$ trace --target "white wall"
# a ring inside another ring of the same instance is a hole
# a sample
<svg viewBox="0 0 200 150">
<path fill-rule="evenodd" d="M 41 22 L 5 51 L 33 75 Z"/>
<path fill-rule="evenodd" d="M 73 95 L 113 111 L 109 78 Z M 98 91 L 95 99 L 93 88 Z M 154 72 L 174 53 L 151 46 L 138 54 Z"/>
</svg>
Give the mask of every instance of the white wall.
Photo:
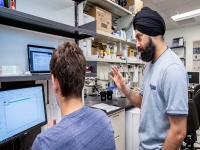
<svg viewBox="0 0 200 150">
<path fill-rule="evenodd" d="M 186 42 L 186 67 L 187 71 L 193 71 L 193 41 L 197 41 L 200 40 L 200 25 L 194 25 L 196 26 L 191 26 L 177 29 L 166 31 L 165 36 L 165 41 L 167 45 L 168 46 L 172 46 L 172 42 L 173 38 L 182 37 L 183 37 L 185 42 Z"/>
<path fill-rule="evenodd" d="M 58 22 L 74 26 L 74 17 L 75 19 L 74 12 L 74 2 L 71 0 L 17 0 L 17 5 L 16 7 L 17 11 L 21 11 L 22 12 L 40 17 Z"/>
<path fill-rule="evenodd" d="M 0 25 L 0 67 L 3 65 L 16 65 L 21 67 L 22 68 L 22 72 L 28 71 L 28 65 L 27 46 L 28 44 L 44 46 L 53 47 L 57 48 L 56 47 L 66 41 L 72 40 L 73 39 L 69 39 L 52 35 L 45 34 L 32 31 L 25 30 L 11 27 L 3 25 Z"/>
</svg>

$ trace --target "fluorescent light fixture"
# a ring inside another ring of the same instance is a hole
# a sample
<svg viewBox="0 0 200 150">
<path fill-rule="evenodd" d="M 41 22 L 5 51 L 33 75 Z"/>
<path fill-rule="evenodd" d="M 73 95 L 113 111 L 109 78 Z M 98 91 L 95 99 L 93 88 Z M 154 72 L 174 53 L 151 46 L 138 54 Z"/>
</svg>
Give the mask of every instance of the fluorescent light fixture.
<svg viewBox="0 0 200 150">
<path fill-rule="evenodd" d="M 175 21 L 179 21 L 187 19 L 192 18 L 199 16 L 200 16 L 200 9 L 199 9 L 192 11 L 180 14 L 170 17 Z"/>
</svg>

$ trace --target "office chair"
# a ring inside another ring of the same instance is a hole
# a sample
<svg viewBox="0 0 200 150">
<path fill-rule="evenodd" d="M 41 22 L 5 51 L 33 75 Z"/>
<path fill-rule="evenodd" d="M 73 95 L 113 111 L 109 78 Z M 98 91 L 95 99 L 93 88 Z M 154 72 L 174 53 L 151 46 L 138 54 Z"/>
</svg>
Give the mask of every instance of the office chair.
<svg viewBox="0 0 200 150">
<path fill-rule="evenodd" d="M 190 150 L 194 150 L 194 144 L 197 140 L 196 130 L 200 129 L 199 128 L 199 120 L 197 111 L 197 107 L 195 101 L 192 99 L 191 98 L 188 102 L 188 106 L 189 110 L 188 109 L 187 125 L 187 134 L 184 140 L 184 141 L 186 144 L 184 147 L 182 144 L 181 149 L 182 150 L 186 150 L 184 149 Z"/>
<path fill-rule="evenodd" d="M 198 92 L 200 89 L 200 85 L 197 85 L 194 89 L 194 94 Z"/>
</svg>

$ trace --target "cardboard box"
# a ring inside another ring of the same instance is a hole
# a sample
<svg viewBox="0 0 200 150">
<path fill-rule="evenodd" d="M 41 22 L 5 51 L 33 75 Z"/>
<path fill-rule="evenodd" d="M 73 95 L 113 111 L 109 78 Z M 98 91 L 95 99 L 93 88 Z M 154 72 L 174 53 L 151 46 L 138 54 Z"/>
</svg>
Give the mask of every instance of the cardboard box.
<svg viewBox="0 0 200 150">
<path fill-rule="evenodd" d="M 124 5 L 125 8 L 135 14 L 142 9 L 143 5 L 143 2 L 140 0 L 127 0 L 127 3 L 125 7 Z"/>
<path fill-rule="evenodd" d="M 83 24 L 85 24 L 91 22 L 95 20 L 95 18 L 91 16 L 84 13 L 83 14 Z"/>
<path fill-rule="evenodd" d="M 128 56 L 134 56 L 134 49 L 130 48 L 128 50 Z"/>
<path fill-rule="evenodd" d="M 111 33 L 111 25 L 112 27 L 111 23 L 112 25 L 111 20 L 112 20 L 111 13 L 108 12 L 96 6 L 93 7 L 93 8 L 89 10 L 89 15 L 93 16 L 96 20 L 96 26 L 97 30 L 99 30 L 109 33 Z"/>
</svg>

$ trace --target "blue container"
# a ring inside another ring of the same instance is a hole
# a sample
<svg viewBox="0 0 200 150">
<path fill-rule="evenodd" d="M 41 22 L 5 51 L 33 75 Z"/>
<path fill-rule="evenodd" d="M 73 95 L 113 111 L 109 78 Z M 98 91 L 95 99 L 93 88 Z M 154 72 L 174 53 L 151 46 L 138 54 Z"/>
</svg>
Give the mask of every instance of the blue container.
<svg viewBox="0 0 200 150">
<path fill-rule="evenodd" d="M 0 0 L 0 6 L 3 7 L 4 7 L 4 0 Z"/>
</svg>

